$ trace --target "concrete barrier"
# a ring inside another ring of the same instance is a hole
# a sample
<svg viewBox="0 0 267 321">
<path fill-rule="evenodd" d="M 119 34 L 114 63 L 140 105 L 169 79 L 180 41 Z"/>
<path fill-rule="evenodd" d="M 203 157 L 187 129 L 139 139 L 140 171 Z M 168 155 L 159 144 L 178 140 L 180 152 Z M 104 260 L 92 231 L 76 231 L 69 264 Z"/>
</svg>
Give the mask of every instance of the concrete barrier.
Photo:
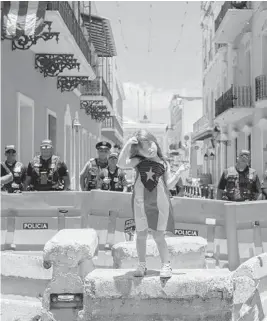
<svg viewBox="0 0 267 321">
<path fill-rule="evenodd" d="M 233 283 L 229 271 L 221 270 L 175 270 L 172 278 L 166 281 L 160 279 L 158 273 L 154 271 L 149 272 L 148 276 L 144 278 L 137 278 L 133 277 L 132 270 L 123 270 L 95 270 L 88 275 L 85 279 L 84 293 L 85 297 L 84 304 L 84 309 L 79 314 L 79 321 L 91 320 L 92 321 L 147 321 L 162 320 L 167 321 L 182 320 L 193 321 L 200 320 L 200 315 L 202 320 L 217 321 L 228 321 L 232 320 L 233 291 Z"/>
<path fill-rule="evenodd" d="M 45 243 L 61 228 L 94 228 L 98 233 L 100 250 L 110 250 L 113 245 L 126 240 L 124 228 L 126 220 L 132 218 L 131 199 L 131 194 L 127 193 L 108 192 L 95 190 L 90 192 L 47 192 L 12 194 L 2 194 L 2 201 L 2 249 L 33 250 L 41 250 Z M 179 233 L 191 232 L 207 240 L 207 257 L 214 261 L 214 265 L 221 266 L 229 260 L 229 267 L 232 271 L 236 269 L 238 265 L 253 256 L 267 250 L 267 218 L 265 214 L 267 210 L 267 201 L 236 203 L 205 199 L 194 199 L 174 197 L 171 201 L 174 209 L 175 227 Z M 39 224 L 48 222 L 48 230 L 26 230 L 22 229 L 23 223 L 32 223 Z M 69 212 L 65 215 L 59 214 L 59 207 L 66 207 Z M 53 215 L 46 213 L 55 211 Z"/>
<path fill-rule="evenodd" d="M 166 237 L 169 252 L 172 266 L 173 269 L 183 269 L 188 268 L 190 269 L 194 268 L 198 269 L 206 267 L 205 258 L 205 254 L 207 245 L 207 241 L 203 238 L 199 237 Z M 136 268 L 138 261 L 136 246 L 136 242 L 122 242 L 124 243 L 119 243 L 113 246 L 112 253 L 114 265 L 113 266 L 118 269 L 123 268 L 129 269 Z M 161 263 L 156 243 L 153 239 L 147 239 L 147 268 L 160 269 Z"/>
<path fill-rule="evenodd" d="M 53 267 L 52 279 L 45 290 L 43 298 L 43 307 L 42 320 L 64 319 L 65 320 L 63 315 L 68 309 L 68 313 L 74 313 L 73 318 L 77 314 L 83 303 L 83 279 L 88 273 L 94 269 L 92 259 L 97 249 L 98 244 L 98 240 L 96 231 L 92 229 L 78 229 L 68 230 L 66 229 L 59 232 L 45 245 L 43 257 L 45 267 L 48 268 Z"/>
<path fill-rule="evenodd" d="M 234 310 L 234 314 L 235 320 L 257 321 L 261 321 L 266 320 L 267 316 L 267 252 L 260 255 L 252 258 L 239 266 L 232 274 L 235 287 L 234 304 L 235 302 Z"/>
</svg>

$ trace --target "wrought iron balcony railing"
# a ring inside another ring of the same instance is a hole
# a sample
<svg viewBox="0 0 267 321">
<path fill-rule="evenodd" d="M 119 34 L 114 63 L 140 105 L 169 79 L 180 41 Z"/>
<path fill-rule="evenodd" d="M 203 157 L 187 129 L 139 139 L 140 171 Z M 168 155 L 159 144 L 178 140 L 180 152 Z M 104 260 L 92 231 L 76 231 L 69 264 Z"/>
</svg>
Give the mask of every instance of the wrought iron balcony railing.
<svg viewBox="0 0 267 321">
<path fill-rule="evenodd" d="M 252 95 L 251 86 L 236 86 L 232 85 L 230 89 L 226 92 L 222 94 L 220 98 L 216 100 L 215 105 L 215 117 L 219 116 L 221 114 L 227 110 L 231 108 L 238 107 L 252 107 Z"/>
<path fill-rule="evenodd" d="M 108 128 L 117 129 L 120 135 L 123 136 L 123 130 L 116 116 L 112 116 L 112 117 L 105 119 L 105 120 L 102 124 L 102 128 Z"/>
<path fill-rule="evenodd" d="M 59 12 L 67 27 L 73 36 L 84 56 L 88 62 L 94 70 L 95 74 L 96 72 L 96 67 L 93 63 L 92 65 L 93 56 L 94 56 L 90 48 L 90 46 L 83 32 L 81 27 L 76 18 L 75 14 L 68 1 L 49 1 L 47 5 L 47 10 L 50 11 L 57 11 Z"/>
<path fill-rule="evenodd" d="M 262 100 L 266 100 L 267 98 L 267 75 L 261 75 L 257 77 L 256 76 L 255 83 L 255 89 L 256 101 Z"/>
<path fill-rule="evenodd" d="M 193 129 L 194 133 L 199 132 L 199 131 L 204 129 L 208 127 L 209 121 L 207 115 L 203 115 L 201 118 L 196 121 L 193 125 Z"/>
<path fill-rule="evenodd" d="M 221 9 L 215 21 L 215 32 L 217 31 L 226 14 L 229 9 L 251 9 L 251 5 L 250 1 L 225 1 L 221 8 Z"/>
<path fill-rule="evenodd" d="M 108 88 L 106 83 L 103 78 L 104 77 L 97 77 L 96 79 L 92 81 L 88 81 L 86 85 L 82 86 L 80 86 L 80 90 L 82 95 L 97 96 L 101 96 L 106 97 L 112 107 L 113 105 L 113 103 L 112 96 Z"/>
</svg>

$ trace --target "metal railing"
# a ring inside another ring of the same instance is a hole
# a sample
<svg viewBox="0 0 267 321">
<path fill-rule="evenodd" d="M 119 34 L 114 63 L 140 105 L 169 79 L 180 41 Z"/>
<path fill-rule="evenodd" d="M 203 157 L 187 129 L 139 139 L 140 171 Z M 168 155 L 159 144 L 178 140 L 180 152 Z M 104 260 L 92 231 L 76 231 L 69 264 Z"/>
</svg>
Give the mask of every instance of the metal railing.
<svg viewBox="0 0 267 321">
<path fill-rule="evenodd" d="M 261 75 L 255 78 L 255 97 L 256 101 L 262 100 L 266 100 L 267 98 L 267 75 Z"/>
<path fill-rule="evenodd" d="M 221 97 L 215 101 L 215 117 L 219 116 L 221 114 L 227 110 L 231 108 L 238 107 L 252 107 L 252 95 L 251 86 L 236 86 L 232 85 L 230 89 L 226 92 L 224 94 L 223 92 Z"/>
<path fill-rule="evenodd" d="M 215 32 L 217 31 L 226 14 L 229 9 L 241 9 L 239 10 L 246 9 L 251 9 L 251 5 L 250 1 L 240 1 L 242 2 L 234 1 L 225 1 L 221 8 L 221 9 L 215 21 Z"/>
<path fill-rule="evenodd" d="M 105 119 L 103 123 L 102 121 L 102 128 L 108 128 L 117 129 L 120 135 L 123 136 L 123 130 L 116 116 L 112 116 L 112 117 Z"/>
<path fill-rule="evenodd" d="M 208 127 L 209 121 L 207 115 L 203 115 L 201 118 L 196 121 L 193 125 L 193 129 L 194 133 L 199 131 Z"/>
<path fill-rule="evenodd" d="M 80 86 L 80 91 L 82 95 L 97 96 L 102 96 L 107 98 L 111 106 L 113 106 L 113 103 L 112 96 L 103 78 L 104 77 L 97 77 L 96 79 L 92 81 L 88 81 L 84 86 Z"/>
<path fill-rule="evenodd" d="M 50 11 L 57 11 L 59 12 L 67 27 L 73 36 L 75 40 L 87 61 L 90 64 L 96 74 L 96 69 L 95 65 L 92 65 L 91 63 L 93 59 L 93 54 L 91 50 L 90 51 L 90 46 L 85 36 L 79 23 L 78 22 L 74 12 L 70 5 L 68 1 L 49 1 L 47 5 L 47 10 Z"/>
<path fill-rule="evenodd" d="M 184 197 L 193 198 L 198 198 L 215 199 L 216 197 L 216 192 L 214 186 L 197 186 L 185 185 L 184 188 Z"/>
</svg>

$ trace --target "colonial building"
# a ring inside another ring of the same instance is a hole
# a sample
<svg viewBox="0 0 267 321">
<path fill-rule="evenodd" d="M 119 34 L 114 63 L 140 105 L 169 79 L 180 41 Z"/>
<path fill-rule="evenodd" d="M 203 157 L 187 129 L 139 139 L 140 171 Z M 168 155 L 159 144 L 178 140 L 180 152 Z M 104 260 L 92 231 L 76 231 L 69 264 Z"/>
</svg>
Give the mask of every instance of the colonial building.
<svg viewBox="0 0 267 321">
<path fill-rule="evenodd" d="M 166 130 L 167 124 L 161 123 L 153 123 L 149 121 L 146 115 L 144 115 L 143 119 L 138 122 L 127 120 L 128 121 L 125 120 L 123 124 L 124 136 L 124 142 L 125 142 L 131 137 L 132 137 L 135 132 L 141 129 L 145 129 L 152 133 L 156 138 L 161 148 L 164 155 L 167 155 L 168 150 L 167 147 L 167 139 Z"/>
<path fill-rule="evenodd" d="M 114 81 L 114 58 L 117 54 L 112 32 L 109 20 L 91 14 L 91 2 L 63 1 L 52 1 L 42 7 L 47 2 L 36 2 L 28 6 L 29 2 L 6 2 L 2 2 L 2 11 L 7 18 L 11 11 L 17 15 L 26 14 L 28 18 L 20 20 L 27 23 L 31 13 L 37 12 L 37 16 L 43 12 L 45 24 L 39 29 L 30 34 L 26 24 L 24 32 L 20 37 L 10 34 L 11 26 L 6 25 L 7 32 L 2 34 L 1 49 L 1 78 L 2 82 L 1 111 L 1 132 L 2 158 L 4 154 L 3 146 L 14 143 L 17 147 L 17 159 L 26 164 L 38 153 L 41 140 L 47 138 L 53 141 L 54 153 L 59 155 L 67 164 L 71 178 L 71 185 L 74 190 L 79 188 L 79 173 L 87 160 L 96 155 L 95 145 L 106 132 L 102 121 L 112 121 L 112 129 L 117 130 L 120 134 L 119 138 L 111 135 L 109 139 L 115 143 L 122 138 L 121 126 L 117 121 L 121 123 L 122 111 L 122 94 L 115 95 L 119 80 Z"/>
<path fill-rule="evenodd" d="M 252 167 L 256 169 L 260 177 L 267 166 L 267 9 L 266 1 L 257 2 L 247 1 L 237 2 L 207 1 L 201 3 L 201 19 L 203 46 L 203 116 L 194 125 L 193 142 L 202 141 L 204 147 L 200 150 L 204 164 L 203 172 L 212 174 L 212 183 L 217 184 L 223 170 L 235 163 L 238 153 L 242 149 L 250 149 L 252 154 Z"/>
<path fill-rule="evenodd" d="M 182 162 L 190 162 L 191 140 L 193 129 L 193 124 L 202 114 L 202 97 L 185 97 L 178 95 L 174 95 L 171 101 L 169 106 L 170 120 L 170 125 L 167 130 L 168 142 L 168 146 L 170 154 L 174 156 L 174 164 L 178 165 Z"/>
</svg>

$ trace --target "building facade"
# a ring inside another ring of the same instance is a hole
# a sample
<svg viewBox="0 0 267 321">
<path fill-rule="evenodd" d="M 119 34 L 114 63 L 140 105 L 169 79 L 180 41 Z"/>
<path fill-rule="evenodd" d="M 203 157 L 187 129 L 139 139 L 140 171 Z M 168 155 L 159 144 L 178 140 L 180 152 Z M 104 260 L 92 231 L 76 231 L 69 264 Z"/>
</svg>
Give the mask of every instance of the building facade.
<svg viewBox="0 0 267 321">
<path fill-rule="evenodd" d="M 164 155 L 167 155 L 168 150 L 167 141 L 167 137 L 166 130 L 167 124 L 161 123 L 153 123 L 149 121 L 146 115 L 144 115 L 143 119 L 138 122 L 130 121 L 124 121 L 123 125 L 124 135 L 124 143 L 126 143 L 128 139 L 132 137 L 136 131 L 140 130 L 141 129 L 145 129 L 152 133 L 156 138 L 161 148 Z"/>
<path fill-rule="evenodd" d="M 182 162 L 190 162 L 191 154 L 191 140 L 193 129 L 193 125 L 196 120 L 202 115 L 202 97 L 185 97 L 178 95 L 174 95 L 171 101 L 169 106 L 170 120 L 170 125 L 167 130 L 168 142 L 169 155 L 172 156 L 173 154 L 173 164 L 179 165 Z M 171 152 L 175 150 L 175 153 Z"/>
<path fill-rule="evenodd" d="M 224 169 L 235 164 L 238 152 L 243 149 L 249 149 L 252 154 L 252 168 L 256 169 L 260 177 L 267 166 L 267 9 L 267 3 L 263 1 L 259 2 L 244 1 L 240 2 L 205 1 L 201 3 L 201 18 L 203 49 L 203 115 L 194 125 L 193 143 L 202 142 L 203 148 L 193 148 L 195 154 L 200 152 L 204 163 L 203 172 L 212 174 L 212 183 L 217 184 Z"/>
<path fill-rule="evenodd" d="M 1 112 L 1 132 L 2 160 L 4 156 L 4 146 L 8 144 L 15 144 L 17 148 L 17 159 L 21 161 L 26 165 L 39 151 L 41 140 L 48 138 L 52 140 L 55 154 L 59 155 L 66 163 L 70 173 L 72 189 L 79 189 L 79 173 L 87 160 L 96 156 L 95 144 L 102 139 L 102 124 L 108 116 L 117 117 L 114 108 L 113 89 L 115 85 L 112 79 L 114 57 L 116 56 L 116 49 L 109 21 L 102 17 L 90 15 L 90 2 L 49 1 L 45 11 L 45 20 L 47 24 L 41 34 L 34 36 L 25 34 L 18 39 L 5 37 L 1 42 L 1 75 L 2 79 Z M 119 111 L 122 113 L 122 102 L 121 104 Z M 18 4 L 23 6 L 23 1 Z"/>
</svg>

